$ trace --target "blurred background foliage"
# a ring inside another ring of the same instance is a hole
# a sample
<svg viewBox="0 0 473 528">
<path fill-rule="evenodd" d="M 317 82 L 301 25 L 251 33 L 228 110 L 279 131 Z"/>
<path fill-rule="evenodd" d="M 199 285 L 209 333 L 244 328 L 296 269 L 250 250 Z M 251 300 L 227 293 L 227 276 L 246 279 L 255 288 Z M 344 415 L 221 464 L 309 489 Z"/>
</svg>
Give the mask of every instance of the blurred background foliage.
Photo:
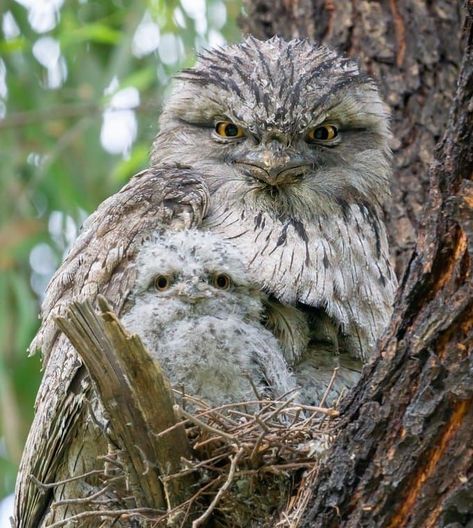
<svg viewBox="0 0 473 528">
<path fill-rule="evenodd" d="M 194 62 L 197 49 L 240 39 L 236 22 L 241 10 L 241 0 L 14 0 L 0 1 L 0 377 L 0 499 L 13 491 L 17 466 L 32 417 L 34 398 L 39 384 L 41 363 L 38 355 L 28 359 L 26 350 L 39 325 L 37 316 L 41 299 L 48 281 L 76 236 L 81 223 L 105 198 L 116 191 L 137 171 L 146 166 L 151 142 L 157 130 L 157 120 L 170 78 L 175 71 Z"/>
</svg>

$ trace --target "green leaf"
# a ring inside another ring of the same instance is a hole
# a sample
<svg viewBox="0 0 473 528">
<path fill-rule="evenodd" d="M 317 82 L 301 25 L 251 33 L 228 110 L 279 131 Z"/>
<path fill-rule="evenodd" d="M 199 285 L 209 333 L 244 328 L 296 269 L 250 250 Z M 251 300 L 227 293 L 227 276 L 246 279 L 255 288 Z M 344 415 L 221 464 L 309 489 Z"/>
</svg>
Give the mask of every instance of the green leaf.
<svg viewBox="0 0 473 528">
<path fill-rule="evenodd" d="M 74 30 L 66 34 L 61 34 L 59 38 L 61 46 L 65 48 L 68 46 L 88 41 L 106 44 L 118 44 L 122 38 L 121 32 L 113 29 L 105 25 L 96 23 L 98 24 L 89 24 Z"/>
<path fill-rule="evenodd" d="M 131 177 L 144 167 L 146 166 L 149 155 L 149 146 L 141 144 L 134 147 L 129 158 L 120 162 L 115 168 L 113 172 L 113 179 L 121 183 L 128 181 Z"/>
<path fill-rule="evenodd" d="M 131 86 L 136 88 L 141 91 L 148 89 L 152 84 L 156 82 L 156 69 L 151 66 L 136 70 L 138 71 L 129 74 L 122 82 L 121 85 L 123 87 L 127 87 Z"/>
<path fill-rule="evenodd" d="M 27 40 L 23 37 L 19 37 L 9 40 L 0 40 L 0 54 L 8 54 L 16 52 L 25 51 L 28 46 Z"/>
</svg>

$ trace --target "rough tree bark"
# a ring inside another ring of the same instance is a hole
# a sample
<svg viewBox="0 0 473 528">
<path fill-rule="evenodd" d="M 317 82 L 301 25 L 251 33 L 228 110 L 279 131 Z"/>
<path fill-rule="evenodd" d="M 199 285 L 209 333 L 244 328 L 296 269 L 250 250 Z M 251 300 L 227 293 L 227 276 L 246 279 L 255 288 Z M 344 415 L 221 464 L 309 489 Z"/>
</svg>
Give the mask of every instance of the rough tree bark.
<svg viewBox="0 0 473 528">
<path fill-rule="evenodd" d="M 471 526 L 473 521 L 473 368 L 473 294 L 472 271 L 473 239 L 473 37 L 472 32 L 473 2 L 465 3 L 466 20 L 462 34 L 462 7 L 455 2 L 413 0 L 405 3 L 392 0 L 380 2 L 329 0 L 247 0 L 247 18 L 242 19 L 243 30 L 263 38 L 278 33 L 288 38 L 306 36 L 328 43 L 360 59 L 362 64 L 380 83 L 382 91 L 393 112 L 395 171 L 392 206 L 387 216 L 400 276 L 405 270 L 391 326 L 380 344 L 380 356 L 365 371 L 361 382 L 342 406 L 347 426 L 334 444 L 330 457 L 318 476 L 305 520 L 305 526 L 339 527 L 402 527 Z M 435 151 L 434 146 L 443 137 Z"/>
</svg>

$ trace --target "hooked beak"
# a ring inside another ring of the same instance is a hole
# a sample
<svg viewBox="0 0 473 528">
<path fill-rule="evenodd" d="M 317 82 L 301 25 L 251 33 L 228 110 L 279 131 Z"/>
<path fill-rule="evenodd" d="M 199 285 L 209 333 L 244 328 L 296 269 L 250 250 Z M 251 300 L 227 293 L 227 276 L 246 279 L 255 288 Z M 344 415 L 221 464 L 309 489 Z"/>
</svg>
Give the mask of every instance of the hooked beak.
<svg viewBox="0 0 473 528">
<path fill-rule="evenodd" d="M 268 185 L 277 186 L 298 183 L 311 166 L 308 162 L 299 155 L 293 154 L 282 148 L 280 143 L 273 142 L 265 148 L 260 149 L 256 149 L 243 158 L 235 160 L 235 163 L 244 167 L 252 177 Z M 276 147 L 273 143 L 277 143 Z"/>
</svg>

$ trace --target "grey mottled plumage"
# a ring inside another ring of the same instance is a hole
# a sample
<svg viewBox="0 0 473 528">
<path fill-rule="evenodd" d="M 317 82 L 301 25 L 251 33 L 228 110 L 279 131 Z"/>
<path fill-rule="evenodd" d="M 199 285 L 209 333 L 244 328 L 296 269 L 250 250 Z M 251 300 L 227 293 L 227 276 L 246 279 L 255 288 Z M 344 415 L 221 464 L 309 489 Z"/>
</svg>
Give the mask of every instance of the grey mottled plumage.
<svg viewBox="0 0 473 528">
<path fill-rule="evenodd" d="M 388 321 L 397 282 L 391 266 L 385 229 L 382 218 L 382 205 L 389 196 L 390 161 L 388 115 L 373 81 L 360 71 L 353 61 L 340 57 L 332 50 L 303 41 L 288 42 L 275 38 L 263 43 L 250 38 L 242 44 L 204 52 L 196 67 L 181 74 L 161 118 L 161 130 L 154 144 L 152 161 L 174 162 L 178 151 L 181 162 L 191 164 L 203 174 L 211 195 L 209 211 L 202 223 L 205 227 L 231 239 L 240 249 L 250 270 L 256 273 L 262 287 L 280 301 L 306 312 L 312 330 L 309 348 L 296 345 L 287 358 L 305 386 L 308 402 L 315 403 L 336 365 L 340 368 L 337 382 L 347 387 L 353 384 Z M 223 138 L 218 129 L 222 122 L 236 125 L 238 134 Z M 334 138 L 316 137 L 327 125 L 337 130 Z M 195 161 L 195 150 L 201 154 Z"/>
<path fill-rule="evenodd" d="M 255 388 L 259 395 L 277 399 L 295 388 L 295 382 L 286 365 L 280 346 L 272 333 L 262 324 L 264 295 L 250 278 L 243 265 L 240 253 L 228 242 L 208 232 L 187 230 L 175 233 L 169 232 L 148 243 L 141 251 L 137 263 L 137 281 L 128 301 L 122 321 L 129 330 L 139 335 L 150 352 L 159 362 L 173 384 L 184 389 L 186 393 L 203 399 L 214 406 L 256 399 Z"/>
<path fill-rule="evenodd" d="M 17 526 L 38 526 L 53 499 L 34 488 L 26 477 L 30 471 L 43 481 L 55 480 L 59 460 L 68 456 L 72 425 L 76 428 L 87 419 L 82 402 L 88 390 L 76 390 L 87 379 L 75 353 L 54 325 L 52 315 L 60 313 L 72 298 L 104 294 L 119 313 L 135 279 L 134 260 L 142 241 L 161 228 L 200 226 L 232 241 L 270 299 L 268 322 L 279 339 L 309 402 L 323 393 L 334 364 L 340 363 L 340 387 L 354 383 L 362 363 L 369 357 L 390 316 L 396 281 L 391 267 L 381 205 L 389 198 L 390 163 L 388 117 L 373 81 L 359 71 L 354 62 L 307 41 L 273 39 L 263 42 L 250 38 L 239 44 L 204 52 L 195 67 L 181 74 L 161 116 L 159 133 L 153 147 L 152 168 L 133 179 L 122 191 L 106 201 L 92 216 L 72 250 L 50 284 L 43 308 L 43 324 L 32 348 L 41 348 L 46 359 L 44 379 L 37 400 L 38 409 L 23 460 L 17 486 Z"/>
<path fill-rule="evenodd" d="M 107 440 L 92 418 L 86 403 L 93 395 L 86 371 L 66 337 L 59 332 L 54 320 L 55 315 L 63 315 L 68 304 L 74 299 L 95 298 L 100 292 L 107 297 L 115 310 L 119 313 L 136 280 L 135 258 L 143 243 L 161 229 L 190 228 L 200 224 L 208 208 L 209 195 L 207 187 L 198 174 L 188 168 L 163 166 L 146 170 L 138 174 L 117 193 L 102 203 L 96 211 L 87 219 L 77 240 L 49 284 L 42 308 L 43 323 L 30 349 L 40 349 L 43 355 L 44 373 L 36 400 L 36 413 L 24 450 L 16 486 L 14 526 L 18 528 L 44 527 L 78 511 L 71 505 L 53 509 L 50 505 L 60 500 L 90 493 L 82 480 L 45 492 L 31 481 L 28 475 L 33 474 L 41 482 L 54 482 L 102 468 L 102 462 L 96 457 L 108 454 Z"/>
<path fill-rule="evenodd" d="M 396 281 L 392 272 L 381 208 L 389 193 L 390 162 L 388 116 L 374 83 L 350 60 L 340 57 L 332 50 L 303 41 L 288 42 L 275 38 L 265 42 L 249 39 L 241 44 L 205 52 L 196 67 L 181 74 L 160 120 L 160 132 L 155 142 L 152 159 L 155 163 L 180 161 L 198 169 L 209 186 L 211 197 L 209 214 L 204 218 L 204 226 L 230 238 L 241 248 L 250 268 L 257 269 L 263 287 L 283 302 L 323 308 L 348 338 L 352 354 L 366 358 L 389 318 Z M 308 141 L 308 133 L 325 124 L 337 125 L 338 135 L 331 140 Z M 215 124 L 227 120 L 242 129 L 242 137 L 221 137 L 215 131 Z"/>
</svg>

